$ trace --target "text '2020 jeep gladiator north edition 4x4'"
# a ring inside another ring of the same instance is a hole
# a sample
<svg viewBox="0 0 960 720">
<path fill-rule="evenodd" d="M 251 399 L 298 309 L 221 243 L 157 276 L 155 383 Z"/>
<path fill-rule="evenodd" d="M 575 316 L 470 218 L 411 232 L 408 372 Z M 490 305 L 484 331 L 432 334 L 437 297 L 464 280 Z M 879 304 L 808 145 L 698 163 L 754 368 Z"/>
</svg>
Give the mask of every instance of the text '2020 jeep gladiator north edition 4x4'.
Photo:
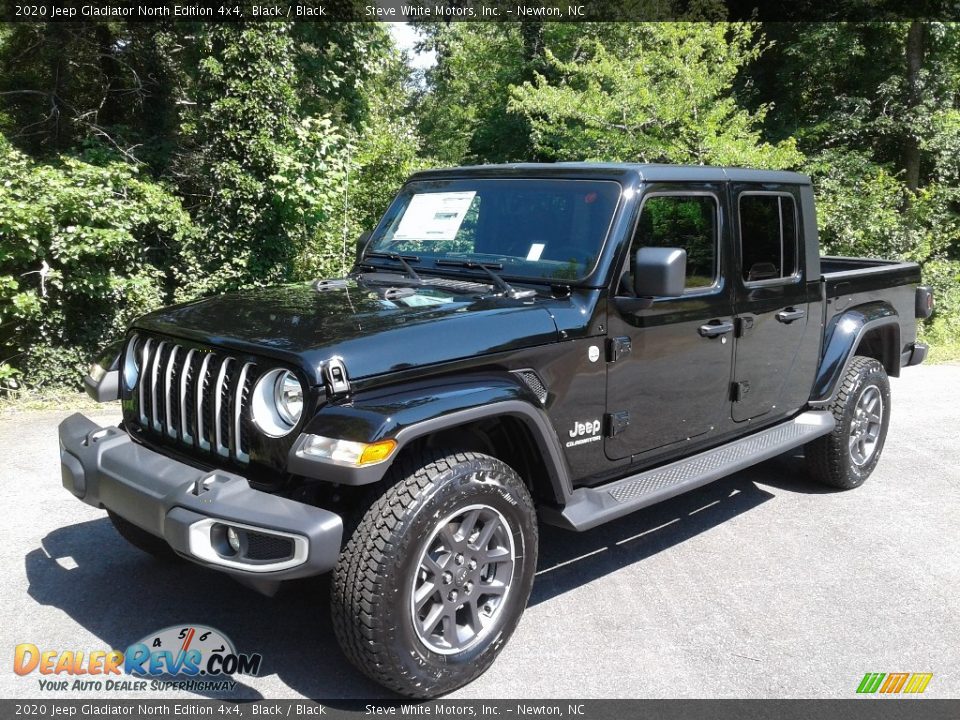
<svg viewBox="0 0 960 720">
<path fill-rule="evenodd" d="M 332 571 L 332 619 L 345 654 L 372 679 L 409 696 L 436 696 L 468 683 L 489 667 L 520 619 L 533 583 L 540 521 L 582 531 L 803 445 L 812 477 L 836 488 L 857 488 L 878 464 L 890 416 L 889 376 L 924 359 L 926 347 L 916 341 L 916 318 L 929 316 L 933 303 L 916 264 L 820 257 L 811 180 L 795 173 L 653 165 L 558 164 L 476 167 L 418 173 L 403 187 L 344 279 L 247 291 L 159 310 L 141 318 L 93 366 L 85 382 L 94 398 L 122 401 L 123 426 L 102 428 L 77 413 L 60 425 L 63 485 L 84 502 L 106 509 L 121 535 L 148 553 L 172 552 L 271 593 L 281 581 Z"/>
</svg>

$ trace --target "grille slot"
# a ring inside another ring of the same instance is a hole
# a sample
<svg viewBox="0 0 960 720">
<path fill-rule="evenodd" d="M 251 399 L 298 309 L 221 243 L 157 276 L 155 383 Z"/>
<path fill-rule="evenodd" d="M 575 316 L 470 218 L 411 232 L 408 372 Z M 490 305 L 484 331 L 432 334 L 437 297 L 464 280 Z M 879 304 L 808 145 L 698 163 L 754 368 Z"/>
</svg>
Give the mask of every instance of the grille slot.
<svg viewBox="0 0 960 720">
<path fill-rule="evenodd" d="M 245 464 L 249 462 L 249 433 L 246 428 L 252 386 L 255 376 L 256 364 L 204 349 L 189 348 L 171 341 L 148 337 L 133 336 L 136 356 L 140 362 L 138 385 L 131 394 L 139 401 L 138 417 L 141 427 L 152 434 L 162 436 L 179 444 Z"/>
<path fill-rule="evenodd" d="M 294 544 L 291 538 L 255 532 L 246 532 L 247 545 L 245 557 L 252 560 L 282 560 L 292 557 L 294 553 Z"/>
</svg>

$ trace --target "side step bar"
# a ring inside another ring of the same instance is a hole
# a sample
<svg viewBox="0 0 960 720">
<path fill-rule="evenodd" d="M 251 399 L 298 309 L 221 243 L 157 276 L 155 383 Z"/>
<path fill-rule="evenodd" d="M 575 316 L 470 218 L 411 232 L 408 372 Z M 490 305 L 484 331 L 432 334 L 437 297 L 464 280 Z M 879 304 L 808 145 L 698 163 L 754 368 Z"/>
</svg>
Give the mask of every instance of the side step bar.
<svg viewBox="0 0 960 720">
<path fill-rule="evenodd" d="M 783 453 L 829 433 L 834 429 L 834 417 L 828 411 L 808 411 L 787 422 L 779 424 L 713 449 L 597 487 L 576 489 L 571 495 L 564 509 L 545 514 L 544 521 L 579 531 L 587 530 L 645 507 L 696 488 Z"/>
</svg>

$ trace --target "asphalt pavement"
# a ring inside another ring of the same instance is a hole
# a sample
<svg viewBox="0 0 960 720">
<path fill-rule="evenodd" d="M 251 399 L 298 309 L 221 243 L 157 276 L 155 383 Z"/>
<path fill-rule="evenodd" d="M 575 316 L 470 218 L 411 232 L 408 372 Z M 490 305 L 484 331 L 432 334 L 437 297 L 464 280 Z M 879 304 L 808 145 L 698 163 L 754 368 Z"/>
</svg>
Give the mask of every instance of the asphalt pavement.
<svg viewBox="0 0 960 720">
<path fill-rule="evenodd" d="M 860 490 L 834 492 L 810 483 L 795 452 L 585 534 L 542 528 L 539 569 L 530 604 L 512 640 L 488 673 L 452 698 L 849 698 L 867 672 L 932 672 L 925 696 L 960 698 L 960 364 L 909 368 L 892 382 L 893 414 L 886 446 L 876 472 Z M 328 619 L 327 584 L 302 581 L 270 600 L 218 574 L 186 563 L 161 563 L 128 546 L 115 532 L 104 514 L 73 499 L 60 485 L 56 425 L 68 412 L 33 412 L 0 417 L 0 448 L 4 461 L 0 511 L 0 649 L 6 656 L 0 668 L 0 698 L 203 697 L 186 692 L 40 692 L 37 673 L 22 677 L 13 672 L 14 645 L 30 642 L 45 650 L 121 649 L 149 634 L 172 625 L 201 623 L 224 631 L 242 652 L 261 652 L 264 662 L 260 677 L 241 676 L 234 692 L 205 695 L 254 699 L 390 697 L 354 670 L 338 649 Z M 115 409 L 90 414 L 101 424 L 118 420 Z"/>
</svg>

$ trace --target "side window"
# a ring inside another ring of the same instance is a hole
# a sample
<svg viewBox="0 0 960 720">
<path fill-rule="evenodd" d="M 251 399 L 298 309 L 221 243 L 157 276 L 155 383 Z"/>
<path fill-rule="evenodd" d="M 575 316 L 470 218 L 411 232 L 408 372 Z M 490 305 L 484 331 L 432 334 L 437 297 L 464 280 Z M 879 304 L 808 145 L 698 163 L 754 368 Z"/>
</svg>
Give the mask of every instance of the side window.
<svg viewBox="0 0 960 720">
<path fill-rule="evenodd" d="M 645 200 L 630 251 L 630 287 L 632 287 L 633 263 L 637 250 L 642 247 L 660 247 L 683 248 L 687 253 L 686 276 L 687 293 L 711 286 L 716 282 L 718 273 L 718 206 L 715 197 L 706 195 L 655 195 Z"/>
<path fill-rule="evenodd" d="M 743 280 L 748 283 L 792 277 L 797 270 L 797 229 L 795 204 L 792 195 L 742 194 L 739 200 L 739 213 Z"/>
</svg>

